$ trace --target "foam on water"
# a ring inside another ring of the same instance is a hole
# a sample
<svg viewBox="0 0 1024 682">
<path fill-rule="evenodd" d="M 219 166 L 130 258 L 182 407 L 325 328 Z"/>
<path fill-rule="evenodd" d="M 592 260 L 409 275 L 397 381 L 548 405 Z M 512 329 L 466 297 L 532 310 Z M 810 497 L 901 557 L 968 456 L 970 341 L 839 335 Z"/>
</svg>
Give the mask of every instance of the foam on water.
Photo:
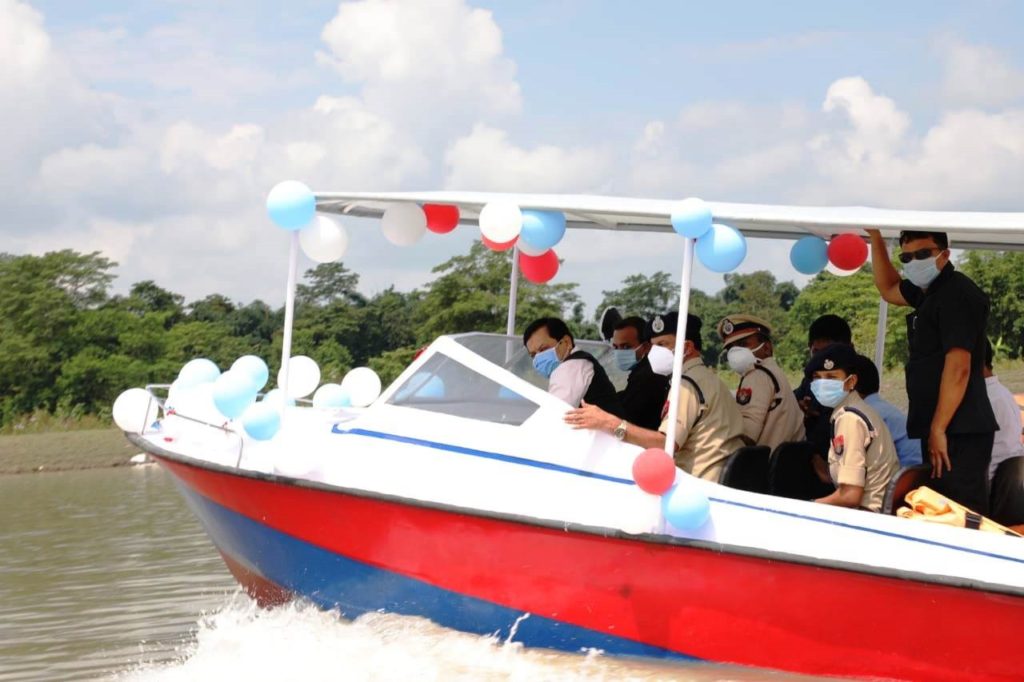
<svg viewBox="0 0 1024 682">
<path fill-rule="evenodd" d="M 168 682 L 208 679 L 281 680 L 475 680 L 668 680 L 764 679 L 767 671 L 752 671 L 714 666 L 676 665 L 605 657 L 598 652 L 577 655 L 525 648 L 516 643 L 452 631 L 420 618 L 373 612 L 350 622 L 306 603 L 294 603 L 271 610 L 260 609 L 244 595 L 237 595 L 221 610 L 200 620 L 194 644 L 187 646 L 176 662 L 140 666 L 115 678 L 124 681 Z"/>
</svg>

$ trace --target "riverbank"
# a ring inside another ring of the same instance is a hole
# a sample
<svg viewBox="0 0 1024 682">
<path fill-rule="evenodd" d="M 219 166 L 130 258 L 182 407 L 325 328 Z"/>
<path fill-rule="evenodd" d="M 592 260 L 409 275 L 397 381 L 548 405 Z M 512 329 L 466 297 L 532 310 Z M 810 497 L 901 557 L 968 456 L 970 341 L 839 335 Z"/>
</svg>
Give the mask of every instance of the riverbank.
<svg viewBox="0 0 1024 682">
<path fill-rule="evenodd" d="M 131 457 L 139 453 L 138 448 L 129 443 L 122 432 L 115 428 L 45 432 L 20 435 L 0 435 L 0 474 L 8 474 L 105 468 L 129 465 Z"/>
</svg>

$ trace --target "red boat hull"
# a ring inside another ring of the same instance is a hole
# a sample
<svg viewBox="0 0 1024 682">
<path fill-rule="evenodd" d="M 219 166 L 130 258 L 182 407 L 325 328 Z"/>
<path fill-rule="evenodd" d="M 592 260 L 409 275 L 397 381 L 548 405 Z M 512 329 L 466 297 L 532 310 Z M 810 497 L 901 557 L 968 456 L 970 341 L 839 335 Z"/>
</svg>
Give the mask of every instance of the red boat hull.
<svg viewBox="0 0 1024 682">
<path fill-rule="evenodd" d="M 823 675 L 938 680 L 1010 680 L 1024 677 L 1024 597 L 751 555 L 695 543 L 624 537 L 587 529 L 562 529 L 521 520 L 495 517 L 309 486 L 271 477 L 226 471 L 158 456 L 158 460 L 175 476 L 238 580 L 265 602 L 280 601 L 295 592 L 350 615 L 375 608 L 430 617 L 441 624 L 482 632 L 492 618 L 527 613 L 534 619 L 529 644 L 573 649 L 572 642 L 599 642 L 608 652 L 671 655 Z M 462 612 L 445 598 L 469 600 Z M 313 552 L 303 565 L 295 552 Z M 359 580 L 338 574 L 357 571 Z"/>
</svg>

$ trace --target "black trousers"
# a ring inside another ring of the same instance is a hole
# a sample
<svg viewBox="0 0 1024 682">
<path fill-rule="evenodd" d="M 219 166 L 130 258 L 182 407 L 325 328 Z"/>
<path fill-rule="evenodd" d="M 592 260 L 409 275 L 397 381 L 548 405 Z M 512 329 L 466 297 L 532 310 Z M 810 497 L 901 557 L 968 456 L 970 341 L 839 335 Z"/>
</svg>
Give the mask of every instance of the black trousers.
<svg viewBox="0 0 1024 682">
<path fill-rule="evenodd" d="M 947 434 L 948 453 L 952 469 L 943 471 L 941 478 L 932 478 L 929 485 L 938 492 L 979 514 L 985 515 L 989 514 L 989 489 L 988 472 L 994 440 L 994 432 L 982 434 Z M 930 463 L 927 440 L 922 439 L 924 463 Z"/>
</svg>

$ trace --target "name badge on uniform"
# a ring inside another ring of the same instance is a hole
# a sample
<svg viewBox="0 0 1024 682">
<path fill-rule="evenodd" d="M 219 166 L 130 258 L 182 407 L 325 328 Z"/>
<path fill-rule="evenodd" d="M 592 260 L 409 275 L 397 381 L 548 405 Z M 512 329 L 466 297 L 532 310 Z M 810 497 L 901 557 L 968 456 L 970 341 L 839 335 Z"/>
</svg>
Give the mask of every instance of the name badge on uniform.
<svg viewBox="0 0 1024 682">
<path fill-rule="evenodd" d="M 832 440 L 832 448 L 834 452 L 837 457 L 841 457 L 844 453 L 845 447 L 844 436 L 840 434 Z"/>
<path fill-rule="evenodd" d="M 741 387 L 737 389 L 736 396 L 736 402 L 740 405 L 744 406 L 750 403 L 752 396 L 752 389 L 748 387 Z"/>
</svg>

